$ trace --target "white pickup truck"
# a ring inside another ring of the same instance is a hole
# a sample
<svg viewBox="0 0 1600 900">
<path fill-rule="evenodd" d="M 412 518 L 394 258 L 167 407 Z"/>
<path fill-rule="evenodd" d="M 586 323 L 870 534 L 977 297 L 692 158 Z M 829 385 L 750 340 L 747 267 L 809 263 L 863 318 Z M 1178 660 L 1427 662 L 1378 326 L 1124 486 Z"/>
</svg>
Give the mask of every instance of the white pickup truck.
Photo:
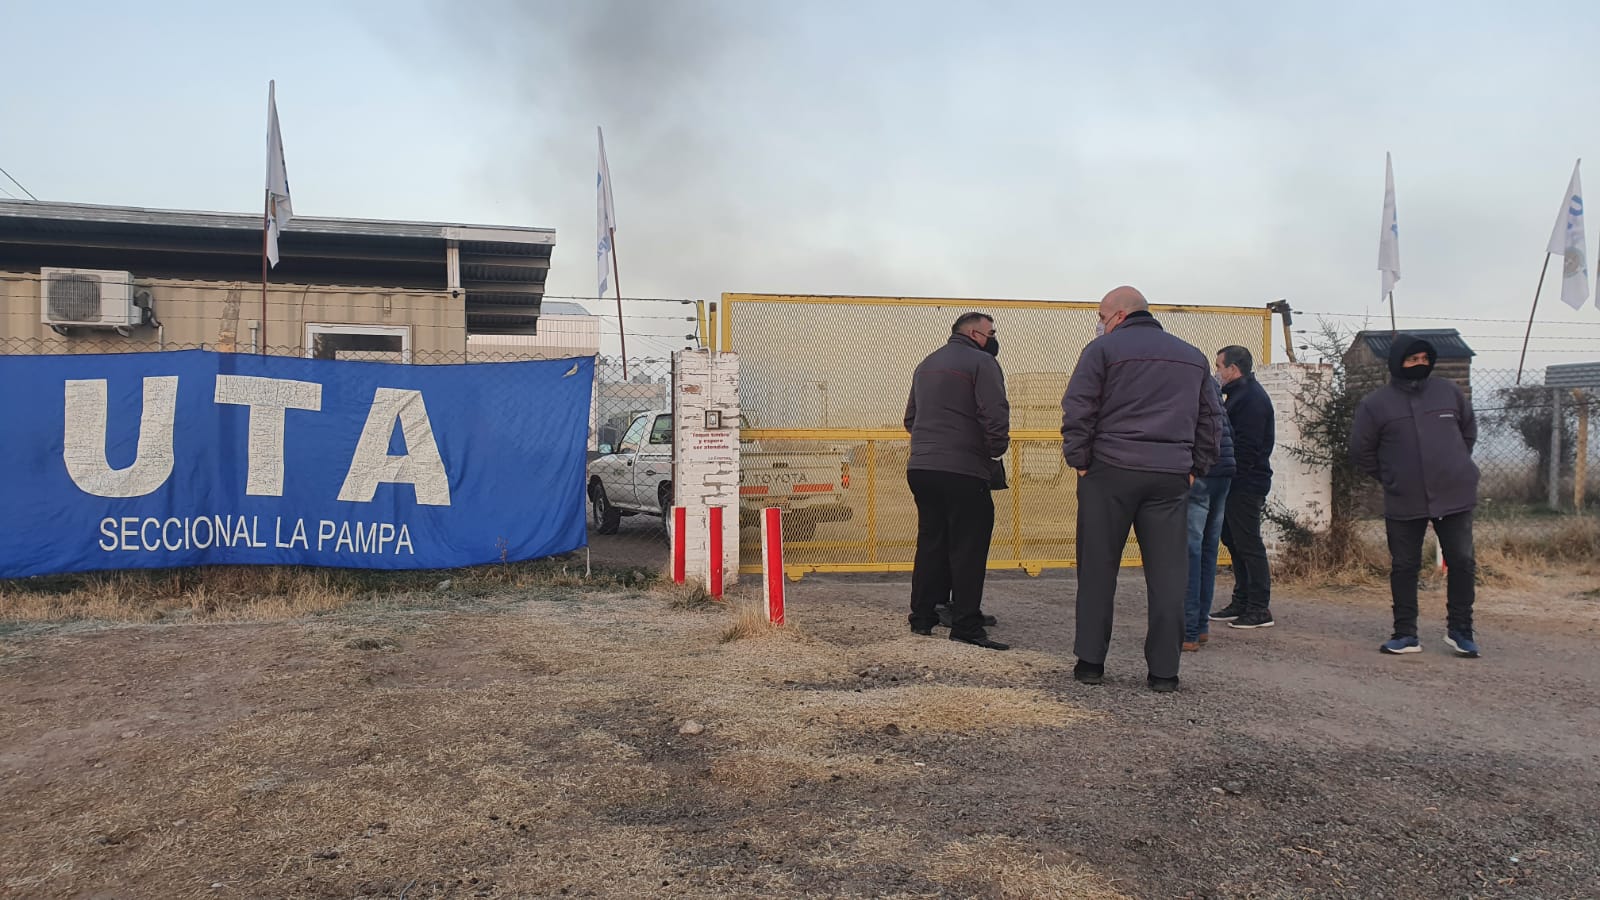
<svg viewBox="0 0 1600 900">
<path fill-rule="evenodd" d="M 850 482 L 849 465 L 842 454 L 826 451 L 762 451 L 758 444 L 746 443 L 741 452 L 740 527 L 757 528 L 760 508 L 775 506 L 785 510 L 784 528 L 787 538 L 798 541 L 812 540 L 819 524 L 850 520 L 854 511 L 847 501 Z M 659 410 L 636 415 L 616 447 L 603 444 L 589 467 L 588 493 L 597 534 L 616 534 L 622 518 L 637 515 L 662 516 L 673 504 L 672 412 Z"/>
</svg>

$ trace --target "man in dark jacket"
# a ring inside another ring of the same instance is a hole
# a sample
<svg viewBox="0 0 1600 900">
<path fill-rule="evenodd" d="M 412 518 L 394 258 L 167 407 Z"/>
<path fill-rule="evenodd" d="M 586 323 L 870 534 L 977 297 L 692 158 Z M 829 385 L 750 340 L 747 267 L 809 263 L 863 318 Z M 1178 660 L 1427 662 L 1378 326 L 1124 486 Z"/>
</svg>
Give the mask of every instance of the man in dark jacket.
<svg viewBox="0 0 1600 900">
<path fill-rule="evenodd" d="M 1063 399 L 1063 452 L 1066 462 L 1078 471 L 1076 680 L 1090 684 L 1101 684 L 1110 642 L 1117 579 L 1130 526 L 1136 531 L 1147 585 L 1148 627 L 1145 649 L 1150 688 L 1163 692 L 1177 690 L 1184 617 L 1187 505 L 1193 479 L 1209 471 L 1218 458 L 1221 414 L 1210 382 L 1208 361 L 1201 351 L 1164 331 L 1137 290 L 1119 286 L 1101 301 L 1098 314 L 1102 335 L 1090 342 L 1081 354 Z"/>
<path fill-rule="evenodd" d="M 1247 348 L 1235 345 L 1219 350 L 1215 363 L 1228 417 L 1233 429 L 1236 470 L 1226 503 L 1222 542 L 1229 548 L 1235 582 L 1230 606 L 1210 616 L 1211 620 L 1228 622 L 1230 627 L 1245 629 L 1270 627 L 1276 624 L 1270 610 L 1270 567 L 1262 532 L 1262 518 L 1273 475 L 1269 460 L 1275 444 L 1275 415 L 1272 401 L 1253 373 L 1253 356 Z"/>
<path fill-rule="evenodd" d="M 1220 419 L 1222 430 L 1218 460 L 1204 476 L 1196 478 L 1190 490 L 1188 505 L 1188 583 L 1185 598 L 1185 631 L 1183 652 L 1195 652 L 1209 640 L 1209 618 L 1213 600 L 1219 541 L 1223 526 L 1227 498 L 1236 469 L 1232 428 L 1228 417 L 1224 414 Z M 1221 406 L 1220 394 L 1214 400 Z"/>
<path fill-rule="evenodd" d="M 1479 657 L 1473 630 L 1475 564 L 1472 527 L 1480 471 L 1470 456 L 1478 434 L 1472 406 L 1458 386 L 1449 380 L 1429 378 L 1438 356 L 1428 341 L 1403 333 L 1392 338 L 1388 362 L 1393 380 L 1364 398 L 1355 415 L 1350 442 L 1351 462 L 1361 471 L 1380 481 L 1383 487 L 1387 538 L 1392 560 L 1391 577 L 1394 623 L 1393 637 L 1379 648 L 1389 654 L 1421 652 L 1418 630 L 1418 577 L 1422 563 L 1422 545 L 1428 524 L 1432 522 L 1447 568 L 1447 643 L 1460 657 Z"/>
<path fill-rule="evenodd" d="M 956 321 L 946 344 L 926 357 L 914 372 L 904 422 L 911 439 L 907 478 L 918 510 L 918 538 L 913 570 L 910 625 L 913 632 L 927 636 L 940 621 L 936 606 L 949 603 L 951 639 L 994 650 L 1008 650 L 1008 645 L 988 639 L 981 602 L 994 519 L 991 485 L 995 464 L 1009 449 L 1009 408 L 1002 371 L 996 359 L 999 347 L 992 316 L 970 311 Z"/>
</svg>

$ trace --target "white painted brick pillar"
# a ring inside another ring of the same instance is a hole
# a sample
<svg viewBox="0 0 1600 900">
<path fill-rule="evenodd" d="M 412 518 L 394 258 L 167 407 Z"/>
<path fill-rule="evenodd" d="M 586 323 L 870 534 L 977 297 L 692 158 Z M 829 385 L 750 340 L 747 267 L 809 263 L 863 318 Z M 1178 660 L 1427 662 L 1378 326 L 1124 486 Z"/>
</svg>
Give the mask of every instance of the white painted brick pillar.
<svg viewBox="0 0 1600 900">
<path fill-rule="evenodd" d="M 687 349 L 674 354 L 674 504 L 686 508 L 686 577 L 704 581 L 709 573 L 708 508 L 722 505 L 723 584 L 732 586 L 737 580 L 740 566 L 739 463 L 740 432 L 739 365 L 737 353 Z"/>
<path fill-rule="evenodd" d="M 1296 399 L 1306 381 L 1314 377 L 1331 378 L 1332 367 L 1325 364 L 1281 363 L 1258 368 L 1257 377 L 1274 405 L 1276 431 L 1275 446 L 1271 459 L 1273 483 L 1268 499 L 1269 506 L 1280 505 L 1294 513 L 1297 518 L 1318 532 L 1329 528 L 1332 499 L 1332 475 L 1329 469 L 1306 464 L 1295 458 L 1289 449 L 1299 445 L 1301 438 L 1298 420 L 1299 403 Z M 1277 530 L 1269 527 L 1264 530 L 1269 550 L 1275 551 L 1278 540 Z"/>
</svg>

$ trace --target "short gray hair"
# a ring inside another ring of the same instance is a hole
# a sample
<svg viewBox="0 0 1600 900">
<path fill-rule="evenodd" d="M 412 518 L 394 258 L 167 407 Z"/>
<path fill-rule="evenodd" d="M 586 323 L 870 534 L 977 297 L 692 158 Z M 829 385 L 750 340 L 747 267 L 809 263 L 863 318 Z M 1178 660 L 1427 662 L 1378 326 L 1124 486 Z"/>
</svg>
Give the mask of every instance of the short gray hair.
<svg viewBox="0 0 1600 900">
<path fill-rule="evenodd" d="M 951 331 L 952 334 L 958 334 L 965 328 L 981 320 L 987 321 L 993 323 L 993 317 L 984 313 L 975 311 L 965 313 L 958 318 L 952 326 Z"/>
</svg>

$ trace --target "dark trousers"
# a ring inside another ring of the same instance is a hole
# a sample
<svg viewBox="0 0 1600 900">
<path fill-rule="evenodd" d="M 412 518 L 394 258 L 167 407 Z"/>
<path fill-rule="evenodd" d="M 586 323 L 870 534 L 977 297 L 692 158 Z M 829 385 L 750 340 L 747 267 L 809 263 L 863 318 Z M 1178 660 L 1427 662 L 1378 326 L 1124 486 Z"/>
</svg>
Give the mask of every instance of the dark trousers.
<svg viewBox="0 0 1600 900">
<path fill-rule="evenodd" d="M 1432 522 L 1447 568 L 1447 621 L 1449 629 L 1472 635 L 1472 614 L 1475 597 L 1475 563 L 1472 529 L 1472 510 L 1440 518 L 1407 520 L 1386 519 L 1387 538 L 1392 561 L 1391 577 L 1395 636 L 1418 636 L 1418 577 L 1422 564 L 1422 547 L 1428 524 Z"/>
<path fill-rule="evenodd" d="M 1186 475 L 1132 471 L 1095 463 L 1077 484 L 1077 581 L 1075 654 L 1088 663 L 1103 664 L 1109 651 L 1117 580 L 1130 526 L 1136 534 L 1142 559 L 1148 598 L 1148 620 L 1145 653 L 1150 676 L 1177 677 L 1184 629 L 1184 599 L 1188 575 L 1187 526 L 1189 483 Z"/>
<path fill-rule="evenodd" d="M 1226 503 L 1226 510 L 1221 540 L 1229 549 L 1235 582 L 1230 605 L 1245 611 L 1268 611 L 1270 607 L 1270 568 L 1262 533 L 1262 520 L 1266 496 L 1236 491 L 1230 491 Z"/>
<path fill-rule="evenodd" d="M 988 480 L 941 471 L 909 470 L 906 476 L 918 510 L 918 535 L 912 580 L 910 624 L 932 626 L 939 624 L 935 606 L 949 603 L 952 635 L 984 637 L 981 602 L 994 521 L 994 508 Z"/>
</svg>

